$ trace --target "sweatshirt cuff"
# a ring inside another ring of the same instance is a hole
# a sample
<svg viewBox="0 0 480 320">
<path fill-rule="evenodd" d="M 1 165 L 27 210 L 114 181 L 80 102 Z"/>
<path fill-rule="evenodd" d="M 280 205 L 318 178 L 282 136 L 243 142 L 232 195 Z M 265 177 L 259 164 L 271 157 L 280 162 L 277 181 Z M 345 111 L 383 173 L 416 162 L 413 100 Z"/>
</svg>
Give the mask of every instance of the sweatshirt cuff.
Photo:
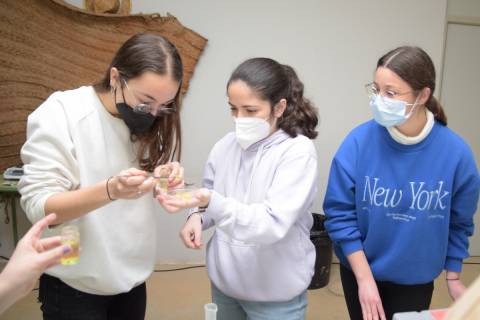
<svg viewBox="0 0 480 320">
<path fill-rule="evenodd" d="M 355 252 L 358 251 L 362 250 L 363 248 L 362 242 L 358 239 L 354 240 L 345 241 L 341 242 L 340 245 L 342 249 L 343 253 L 346 257 Z"/>
<path fill-rule="evenodd" d="M 455 272 L 461 272 L 462 268 L 462 259 L 450 258 L 447 257 L 445 264 L 445 270 Z"/>
<path fill-rule="evenodd" d="M 210 218 L 216 223 L 222 219 L 226 214 L 225 211 L 226 211 L 227 201 L 223 196 L 219 194 L 215 191 L 212 191 L 210 200 L 207 208 L 204 214 Z"/>
</svg>

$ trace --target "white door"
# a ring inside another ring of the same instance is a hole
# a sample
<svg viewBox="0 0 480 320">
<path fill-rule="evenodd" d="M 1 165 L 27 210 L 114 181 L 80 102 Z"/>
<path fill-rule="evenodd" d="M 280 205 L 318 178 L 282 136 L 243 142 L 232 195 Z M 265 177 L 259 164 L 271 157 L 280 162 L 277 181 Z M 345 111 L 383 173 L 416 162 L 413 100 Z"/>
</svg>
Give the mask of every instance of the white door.
<svg viewBox="0 0 480 320">
<path fill-rule="evenodd" d="M 480 25 L 468 25 L 448 23 L 442 89 L 441 96 L 441 100 L 446 112 L 449 127 L 463 137 L 473 150 L 479 169 L 480 159 Z M 473 256 L 480 256 L 480 210 L 477 210 L 475 217 L 475 234 L 470 240 L 470 254 Z"/>
</svg>

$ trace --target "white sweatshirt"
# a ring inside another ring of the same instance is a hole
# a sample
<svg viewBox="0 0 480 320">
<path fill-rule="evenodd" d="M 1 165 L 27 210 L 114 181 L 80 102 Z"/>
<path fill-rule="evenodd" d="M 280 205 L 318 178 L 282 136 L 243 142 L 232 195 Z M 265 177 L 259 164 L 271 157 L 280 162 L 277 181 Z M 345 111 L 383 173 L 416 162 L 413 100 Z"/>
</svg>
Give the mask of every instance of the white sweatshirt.
<svg viewBox="0 0 480 320">
<path fill-rule="evenodd" d="M 56 193 L 74 190 L 92 185 L 101 180 L 117 174 L 122 170 L 132 167 L 138 167 L 129 130 L 122 119 L 114 117 L 107 112 L 92 87 L 82 87 L 75 90 L 54 93 L 28 117 L 27 140 L 21 151 L 25 174 L 19 184 L 19 191 L 22 195 L 21 204 L 31 222 L 35 222 L 45 216 L 44 206 L 47 198 Z M 77 225 L 80 229 L 81 243 L 80 263 L 73 266 L 58 266 L 48 270 L 48 274 L 59 278 L 73 288 L 89 293 L 103 295 L 110 295 L 126 292 L 146 280 L 153 270 L 156 259 L 157 234 L 157 222 L 156 215 L 161 210 L 150 194 L 137 200 L 117 200 L 93 211 L 69 223 Z M 61 226 L 46 230 L 44 236 L 58 234 Z"/>
<path fill-rule="evenodd" d="M 281 129 L 271 136 L 251 146 L 245 151 L 240 148 L 233 133 L 228 134 L 215 145 L 210 154 L 206 167 L 203 183 L 205 187 L 214 190 L 208 208 L 203 216 L 203 229 L 216 225 L 216 230 L 207 247 L 207 266 L 210 279 L 220 290 L 231 297 L 253 301 L 284 301 L 289 300 L 303 292 L 308 286 L 314 271 L 315 250 L 309 235 L 313 220 L 310 210 L 317 191 L 317 157 L 313 142 L 304 136 L 290 137 Z"/>
</svg>

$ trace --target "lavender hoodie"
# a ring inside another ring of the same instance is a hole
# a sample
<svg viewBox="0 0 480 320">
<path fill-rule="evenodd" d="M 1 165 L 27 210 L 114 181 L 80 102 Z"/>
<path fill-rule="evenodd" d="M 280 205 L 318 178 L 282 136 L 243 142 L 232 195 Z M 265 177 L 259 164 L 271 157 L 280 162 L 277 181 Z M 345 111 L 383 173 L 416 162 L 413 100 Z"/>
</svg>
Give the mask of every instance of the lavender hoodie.
<svg viewBox="0 0 480 320">
<path fill-rule="evenodd" d="M 314 271 L 315 249 L 309 237 L 309 231 L 312 224 L 311 207 L 317 191 L 317 155 L 312 141 L 302 135 L 292 138 L 282 130 L 277 130 L 274 134 L 244 150 L 238 145 L 234 133 L 230 133 L 216 143 L 211 152 L 205 170 L 203 185 L 213 191 L 209 206 L 203 217 L 203 230 L 215 226 L 215 231 L 207 246 L 207 267 L 209 276 L 214 285 L 227 295 L 239 299 L 254 301 L 287 301 L 305 291 L 309 284 Z"/>
</svg>

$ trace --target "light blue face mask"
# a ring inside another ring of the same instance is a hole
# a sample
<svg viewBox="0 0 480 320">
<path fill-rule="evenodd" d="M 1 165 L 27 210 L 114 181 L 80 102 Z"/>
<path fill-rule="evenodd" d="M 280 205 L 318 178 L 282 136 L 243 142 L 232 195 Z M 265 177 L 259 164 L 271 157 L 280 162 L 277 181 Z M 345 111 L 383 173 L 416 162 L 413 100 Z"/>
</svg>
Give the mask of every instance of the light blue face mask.
<svg viewBox="0 0 480 320">
<path fill-rule="evenodd" d="M 370 105 L 376 122 L 385 127 L 397 126 L 402 124 L 409 119 L 413 112 L 417 104 L 417 102 L 410 104 L 404 101 L 392 99 L 378 95 L 373 95 L 370 101 Z M 413 106 L 410 112 L 406 115 L 406 110 L 407 106 Z"/>
</svg>

